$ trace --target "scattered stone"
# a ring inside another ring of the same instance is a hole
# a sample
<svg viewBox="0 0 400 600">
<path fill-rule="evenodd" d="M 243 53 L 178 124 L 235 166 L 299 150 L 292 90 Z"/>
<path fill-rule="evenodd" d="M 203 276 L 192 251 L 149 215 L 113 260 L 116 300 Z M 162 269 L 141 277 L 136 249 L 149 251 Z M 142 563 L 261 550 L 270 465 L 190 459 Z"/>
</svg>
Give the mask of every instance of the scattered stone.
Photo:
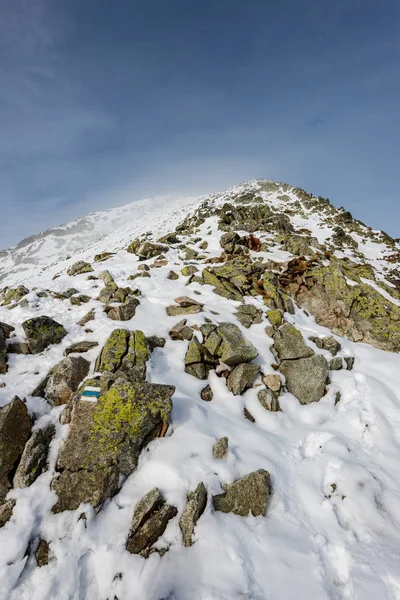
<svg viewBox="0 0 400 600">
<path fill-rule="evenodd" d="M 185 267 L 181 270 L 182 275 L 186 276 L 190 276 L 199 271 L 197 267 L 193 265 L 190 265 Z"/>
<path fill-rule="evenodd" d="M 30 352 L 28 344 L 24 342 L 14 342 L 9 344 L 7 348 L 7 352 L 10 354 L 14 353 L 15 354 L 21 354 L 26 355 L 30 354 Z"/>
<path fill-rule="evenodd" d="M 253 416 L 245 406 L 243 411 L 244 415 L 245 418 L 250 421 L 254 423 L 255 422 L 256 422 L 254 417 Z"/>
<path fill-rule="evenodd" d="M 355 358 L 353 357 L 346 357 L 344 358 L 346 365 L 346 369 L 348 370 L 352 370 L 354 366 Z"/>
<path fill-rule="evenodd" d="M 7 501 L 0 505 L 0 529 L 9 521 L 12 515 L 13 510 L 17 500 L 11 499 Z"/>
<path fill-rule="evenodd" d="M 89 351 L 91 349 L 98 346 L 98 342 L 90 341 L 80 341 L 82 342 L 77 342 L 73 344 L 64 351 L 64 355 L 67 356 L 72 353 L 85 353 Z"/>
<path fill-rule="evenodd" d="M 343 362 L 341 357 L 337 356 L 333 357 L 335 358 L 332 358 L 329 364 L 329 369 L 332 370 L 341 370 L 343 367 Z"/>
<path fill-rule="evenodd" d="M 184 319 L 179 322 L 171 329 L 169 333 L 170 337 L 174 340 L 190 340 L 193 336 L 193 329 L 185 324 L 188 320 Z"/>
<path fill-rule="evenodd" d="M 91 299 L 91 297 L 87 295 L 81 294 L 80 295 L 71 297 L 70 300 L 71 305 L 75 306 L 79 306 L 84 303 L 88 303 Z"/>
<path fill-rule="evenodd" d="M 9 404 L 0 409 L 0 504 L 3 502 L 11 486 L 11 478 L 15 468 L 23 452 L 25 445 L 29 438 L 31 430 L 32 422 L 25 405 L 16 395 Z"/>
<path fill-rule="evenodd" d="M 112 252 L 102 252 L 104 253 L 96 254 L 94 257 L 94 261 L 97 262 L 103 262 L 109 259 L 116 254 Z"/>
<path fill-rule="evenodd" d="M 160 337 L 156 336 L 150 336 L 146 338 L 148 347 L 151 353 L 155 348 L 162 348 L 164 347 L 166 342 L 165 338 Z"/>
<path fill-rule="evenodd" d="M 186 308 L 195 305 L 193 306 L 198 306 L 202 307 L 204 305 L 202 304 L 196 300 L 188 297 L 189 296 L 182 296 L 174 299 L 174 301 L 182 307 Z"/>
<path fill-rule="evenodd" d="M 209 384 L 202 389 L 200 394 L 203 401 L 211 401 L 213 398 L 213 393 L 211 388 Z"/>
<path fill-rule="evenodd" d="M 51 371 L 45 389 L 45 399 L 53 406 L 59 406 L 67 403 L 78 388 L 83 379 L 87 376 L 90 366 L 90 362 L 80 356 L 77 357 L 69 356 L 57 364 Z"/>
<path fill-rule="evenodd" d="M 277 374 L 270 374 L 272 375 L 267 375 L 263 377 L 263 382 L 266 386 L 269 389 L 274 392 L 279 392 L 279 391 L 281 387 L 281 379 L 279 375 Z"/>
<path fill-rule="evenodd" d="M 189 492 L 187 498 L 187 503 L 180 520 L 179 525 L 182 533 L 183 543 L 185 547 L 190 547 L 193 543 L 192 538 L 196 524 L 204 511 L 207 503 L 207 491 L 203 482 L 200 482 L 193 492 Z"/>
<path fill-rule="evenodd" d="M 277 393 L 275 393 L 269 389 L 261 389 L 258 393 L 258 399 L 261 405 L 267 410 L 273 412 L 277 412 L 281 410 L 279 402 Z"/>
<path fill-rule="evenodd" d="M 157 244 L 147 241 L 138 244 L 137 246 L 134 241 L 128 248 L 128 252 L 133 252 L 138 256 L 140 260 L 146 260 L 157 256 L 163 253 L 168 251 L 168 246 Z"/>
<path fill-rule="evenodd" d="M 328 336 L 320 338 L 317 337 L 312 339 L 316 344 L 318 348 L 328 350 L 334 357 L 341 349 L 341 344 L 332 336 Z"/>
<path fill-rule="evenodd" d="M 48 427 L 34 431 L 26 444 L 13 480 L 13 484 L 14 488 L 22 488 L 29 487 L 46 469 L 48 453 L 50 444 L 55 434 L 55 425 L 49 425 Z"/>
<path fill-rule="evenodd" d="M 236 366 L 230 374 L 228 380 L 228 387 L 234 395 L 239 395 L 252 386 L 257 377 L 260 370 L 260 365 L 250 363 L 243 363 Z"/>
<path fill-rule="evenodd" d="M 68 268 L 67 273 L 70 276 L 74 276 L 94 271 L 91 265 L 88 263 L 84 261 L 78 261 Z"/>
<path fill-rule="evenodd" d="M 225 457 L 227 453 L 228 450 L 229 438 L 225 436 L 225 437 L 220 438 L 214 445 L 213 450 L 213 457 L 216 459 L 221 459 Z"/>
<path fill-rule="evenodd" d="M 49 555 L 50 551 L 49 544 L 46 540 L 42 539 L 40 539 L 39 543 L 35 552 L 35 556 L 37 563 L 38 567 L 42 567 L 48 564 L 49 562 Z"/>
<path fill-rule="evenodd" d="M 222 342 L 218 352 L 222 362 L 229 366 L 235 366 L 241 363 L 250 362 L 258 356 L 258 352 L 251 342 L 250 342 L 244 338 L 238 326 L 232 323 L 221 323 L 218 329 L 218 334 L 222 337 Z"/>
<path fill-rule="evenodd" d="M 215 510 L 227 513 L 231 512 L 241 516 L 248 516 L 249 512 L 254 516 L 264 515 L 266 508 L 270 492 L 270 474 L 266 471 L 261 469 L 247 475 L 231 484 L 221 484 L 225 493 L 213 496 L 213 505 Z"/>
<path fill-rule="evenodd" d="M 11 335 L 15 330 L 15 327 L 14 327 L 3 322 L 0 322 L 0 331 L 2 331 L 6 339 L 9 339 Z"/>
<path fill-rule="evenodd" d="M 295 360 L 284 360 L 280 366 L 280 370 L 286 378 L 286 384 L 288 391 L 298 398 L 301 404 L 307 404 L 318 401 L 322 398 L 325 392 L 329 371 L 329 367 L 325 358 L 320 355 L 312 355 L 312 356 Z"/>
<path fill-rule="evenodd" d="M 137 306 L 139 305 L 139 301 L 135 298 L 130 297 L 122 304 L 116 307 L 112 306 L 108 306 L 105 310 L 107 314 L 108 318 L 113 320 L 126 321 L 132 319 L 135 314 Z"/>
<path fill-rule="evenodd" d="M 1 301 L 1 306 L 6 306 L 17 303 L 25 296 L 30 292 L 25 286 L 21 285 L 19 287 L 6 289 L 1 298 L 2 302 Z"/>
<path fill-rule="evenodd" d="M 239 306 L 235 314 L 240 322 L 244 327 L 249 328 L 253 323 L 258 324 L 262 322 L 262 314 L 263 314 L 261 309 L 257 309 L 254 305 L 248 304 L 244 304 Z"/>
<path fill-rule="evenodd" d="M 84 317 L 77 322 L 77 325 L 82 326 L 95 319 L 95 312 L 93 308 L 92 310 L 87 313 Z"/>
<path fill-rule="evenodd" d="M 108 270 L 103 270 L 98 276 L 98 278 L 102 280 L 106 286 L 108 285 L 112 285 L 114 284 L 116 286 L 114 279 Z"/>
<path fill-rule="evenodd" d="M 148 346 L 146 338 L 141 330 L 137 330 L 130 333 L 127 353 L 122 361 L 121 372 L 127 381 L 135 382 L 140 381 L 145 381 L 146 377 L 146 363 L 150 356 L 150 350 Z"/>
<path fill-rule="evenodd" d="M 148 265 L 144 263 L 143 263 L 139 265 L 138 268 L 139 271 L 149 271 L 150 269 Z"/>
<path fill-rule="evenodd" d="M 172 270 L 171 269 L 167 275 L 167 278 L 170 280 L 175 280 L 179 279 L 179 275 L 175 272 Z"/>
<path fill-rule="evenodd" d="M 29 349 L 31 354 L 36 354 L 40 353 L 50 345 L 60 343 L 67 334 L 67 332 L 62 325 L 51 318 L 47 316 L 40 316 L 28 320 L 22 323 L 23 328 L 26 336 Z"/>
<path fill-rule="evenodd" d="M 179 316 L 189 314 L 196 314 L 203 311 L 201 304 L 193 304 L 189 306 L 177 306 L 173 305 L 166 307 L 166 311 L 169 316 Z"/>
</svg>

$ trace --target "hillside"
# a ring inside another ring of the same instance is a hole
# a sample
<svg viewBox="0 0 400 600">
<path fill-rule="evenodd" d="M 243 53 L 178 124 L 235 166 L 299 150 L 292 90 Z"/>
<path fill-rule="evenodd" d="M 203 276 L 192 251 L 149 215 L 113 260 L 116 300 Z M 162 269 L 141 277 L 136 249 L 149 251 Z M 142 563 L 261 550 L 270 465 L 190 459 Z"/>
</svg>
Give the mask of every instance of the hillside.
<svg viewBox="0 0 400 600">
<path fill-rule="evenodd" d="M 400 243 L 383 232 L 373 230 L 327 200 L 288 185 L 260 179 L 202 198 L 158 198 L 91 215 L 32 237 L 0 255 L 0 455 L 0 600 L 221 600 L 400 599 L 400 465 Z"/>
</svg>

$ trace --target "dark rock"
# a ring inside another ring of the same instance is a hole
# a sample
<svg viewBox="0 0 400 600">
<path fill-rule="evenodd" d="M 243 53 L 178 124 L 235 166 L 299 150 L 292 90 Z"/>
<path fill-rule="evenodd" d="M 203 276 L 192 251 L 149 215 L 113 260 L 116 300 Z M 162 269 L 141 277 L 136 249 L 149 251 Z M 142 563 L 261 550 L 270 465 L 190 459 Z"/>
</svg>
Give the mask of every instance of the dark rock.
<svg viewBox="0 0 400 600">
<path fill-rule="evenodd" d="M 98 342 L 84 341 L 80 341 L 82 342 L 77 342 L 73 344 L 68 348 L 64 351 L 64 355 L 67 356 L 72 353 L 85 353 L 91 349 L 98 346 Z"/>
<path fill-rule="evenodd" d="M 26 443 L 30 435 L 32 423 L 25 404 L 16 396 L 15 396 L 9 404 L 0 409 L 0 503 L 3 502 L 11 486 L 11 478 L 22 454 Z"/>
<path fill-rule="evenodd" d="M 313 350 L 306 345 L 303 337 L 300 331 L 298 330 L 291 324 L 286 322 L 273 334 L 274 344 L 274 348 L 276 351 L 280 360 L 290 360 L 309 357 L 314 354 Z"/>
<path fill-rule="evenodd" d="M 182 533 L 183 543 L 187 548 L 193 544 L 192 538 L 196 524 L 204 511 L 207 503 L 207 491 L 203 482 L 200 482 L 194 491 L 189 493 L 187 497 L 187 503 L 180 520 L 179 525 Z"/>
<path fill-rule="evenodd" d="M 222 484 L 225 493 L 213 496 L 213 504 L 215 510 L 227 513 L 231 512 L 241 516 L 248 516 L 249 512 L 256 516 L 264 515 L 270 491 L 270 474 L 266 471 L 261 469 L 247 475 L 231 484 Z"/>
<path fill-rule="evenodd" d="M 346 369 L 348 370 L 352 370 L 354 366 L 355 358 L 353 357 L 346 357 L 344 358 L 346 365 Z"/>
<path fill-rule="evenodd" d="M 202 389 L 200 394 L 203 401 L 211 401 L 213 398 L 213 393 L 211 388 L 209 384 Z"/>
<path fill-rule="evenodd" d="M 164 338 L 156 336 L 150 336 L 146 338 L 148 346 L 151 352 L 156 348 L 163 348 L 165 345 L 166 340 Z"/>
<path fill-rule="evenodd" d="M 48 427 L 34 431 L 32 435 L 26 444 L 13 480 L 13 484 L 14 488 L 24 488 L 30 486 L 46 469 L 48 453 L 50 444 L 55 434 L 55 425 L 50 425 Z"/>
<path fill-rule="evenodd" d="M 51 344 L 56 344 L 60 343 L 67 333 L 63 326 L 48 316 L 43 316 L 30 319 L 22 323 L 23 328 L 26 336 L 29 349 L 31 354 L 36 354 L 40 353 Z"/>
<path fill-rule="evenodd" d="M 10 354 L 14 353 L 15 354 L 21 354 L 26 355 L 30 354 L 29 347 L 27 343 L 23 342 L 14 342 L 9 344 L 7 348 L 7 352 Z"/>
<path fill-rule="evenodd" d="M 137 532 L 133 535 L 128 537 L 127 545 L 126 546 L 127 550 L 133 554 L 138 554 L 150 548 L 159 538 L 165 531 L 169 521 L 176 516 L 178 511 L 175 507 L 165 504 L 157 511 L 153 513 L 143 524 Z"/>
<path fill-rule="evenodd" d="M 252 386 L 257 377 L 260 370 L 260 365 L 247 363 L 243 363 L 236 366 L 230 374 L 228 381 L 228 387 L 234 395 L 239 395 L 246 390 Z"/>
<path fill-rule="evenodd" d="M 87 375 L 90 367 L 90 362 L 80 356 L 77 357 L 71 356 L 64 359 L 53 368 L 47 382 L 45 389 L 45 399 L 53 406 L 58 406 L 67 403 L 74 392 L 76 392 L 81 382 Z"/>
<path fill-rule="evenodd" d="M 172 270 L 171 269 L 167 275 L 167 278 L 170 280 L 175 280 L 179 279 L 179 275 L 175 272 Z"/>
<path fill-rule="evenodd" d="M 13 331 L 14 332 L 16 328 L 3 322 L 0 322 L 0 331 L 2 331 L 6 339 L 9 339 Z"/>
<path fill-rule="evenodd" d="M 173 305 L 166 307 L 166 311 L 169 316 L 179 316 L 189 314 L 196 314 L 202 311 L 202 305 L 198 304 L 193 304 L 189 306 L 177 306 Z"/>
<path fill-rule="evenodd" d="M 7 359 L 6 355 L 7 351 L 6 338 L 5 334 L 2 328 L 0 328 L 0 375 L 5 374 L 7 371 Z"/>
</svg>

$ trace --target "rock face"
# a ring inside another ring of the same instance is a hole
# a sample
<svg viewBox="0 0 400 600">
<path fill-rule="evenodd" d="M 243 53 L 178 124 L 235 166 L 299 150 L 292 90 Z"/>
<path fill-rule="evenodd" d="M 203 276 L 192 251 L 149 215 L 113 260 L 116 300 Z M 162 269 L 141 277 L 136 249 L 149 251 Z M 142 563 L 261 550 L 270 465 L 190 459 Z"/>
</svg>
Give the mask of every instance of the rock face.
<svg viewBox="0 0 400 600">
<path fill-rule="evenodd" d="M 234 395 L 239 395 L 252 386 L 256 379 L 260 370 L 260 365 L 254 364 L 243 363 L 236 366 L 230 374 L 228 381 L 228 386 Z"/>
<path fill-rule="evenodd" d="M 11 477 L 24 449 L 25 445 L 29 438 L 32 425 L 26 406 L 16 395 L 11 402 L 6 406 L 0 409 L 0 503 L 3 502 L 11 486 Z"/>
<path fill-rule="evenodd" d="M 47 458 L 50 444 L 55 434 L 55 426 L 51 425 L 46 428 L 34 431 L 32 435 L 26 444 L 13 480 L 14 488 L 24 488 L 30 486 L 46 469 Z"/>
<path fill-rule="evenodd" d="M 62 325 L 46 315 L 40 317 L 32 318 L 22 323 L 30 353 L 35 354 L 41 353 L 48 345 L 60 343 L 63 338 L 68 334 Z"/>
<path fill-rule="evenodd" d="M 201 481 L 194 491 L 189 493 L 187 497 L 187 503 L 180 520 L 179 525 L 182 533 L 182 537 L 184 546 L 188 547 L 193 544 L 192 538 L 196 524 L 204 511 L 207 503 L 207 491 L 203 482 Z"/>
<path fill-rule="evenodd" d="M 241 516 L 248 516 L 249 512 L 256 516 L 264 515 L 270 491 L 270 474 L 266 471 L 261 469 L 247 475 L 231 484 L 221 484 L 224 490 L 223 494 L 213 496 L 213 504 L 215 510 L 227 513 L 231 512 Z"/>
<path fill-rule="evenodd" d="M 53 406 L 57 406 L 68 403 L 73 393 L 77 391 L 79 385 L 89 372 L 90 364 L 87 360 L 80 356 L 79 357 L 69 356 L 63 360 L 54 367 L 49 375 L 45 390 L 45 399 Z"/>
<path fill-rule="evenodd" d="M 67 273 L 70 276 L 74 276 L 85 273 L 92 272 L 93 272 L 93 269 L 90 264 L 84 261 L 78 261 L 68 268 Z"/>
<path fill-rule="evenodd" d="M 73 402 L 69 435 L 60 451 L 57 462 L 57 469 L 61 471 L 61 476 L 53 481 L 53 487 L 59 498 L 53 511 L 72 510 L 78 507 L 81 502 L 89 502 L 96 506 L 101 505 L 106 498 L 114 494 L 118 488 L 118 477 L 120 473 L 127 476 L 136 468 L 141 449 L 150 441 L 165 432 L 172 406 L 171 398 L 176 388 L 172 386 L 142 382 L 133 383 L 121 378 L 116 380 L 108 391 L 101 396 L 98 402 L 92 402 L 80 399 Z"/>
<path fill-rule="evenodd" d="M 126 545 L 127 550 L 134 554 L 144 553 L 145 556 L 148 555 L 148 551 L 164 532 L 170 520 L 178 514 L 176 508 L 167 504 L 166 503 L 158 488 L 154 488 L 139 501 L 135 508 L 131 527 Z"/>
</svg>

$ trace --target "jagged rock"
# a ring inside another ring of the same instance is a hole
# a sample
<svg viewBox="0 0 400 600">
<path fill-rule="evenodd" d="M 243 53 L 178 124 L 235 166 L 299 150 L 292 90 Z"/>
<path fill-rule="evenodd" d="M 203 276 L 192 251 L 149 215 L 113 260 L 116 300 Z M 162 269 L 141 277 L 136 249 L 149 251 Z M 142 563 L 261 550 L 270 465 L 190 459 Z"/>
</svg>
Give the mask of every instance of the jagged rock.
<svg viewBox="0 0 400 600">
<path fill-rule="evenodd" d="M 312 356 L 295 360 L 284 360 L 280 366 L 280 370 L 286 378 L 286 384 L 288 391 L 298 398 L 301 404 L 310 404 L 308 403 L 319 401 L 325 393 L 325 389 L 327 382 L 329 371 L 329 366 L 325 358 L 321 355 L 312 355 Z"/>
<path fill-rule="evenodd" d="M 3 502 L 11 486 L 11 480 L 15 467 L 18 463 L 31 432 L 32 422 L 25 405 L 16 395 L 9 404 L 0 409 L 0 503 Z"/>
<path fill-rule="evenodd" d="M 193 304 L 189 306 L 177 306 L 173 305 L 166 307 L 166 311 L 169 316 L 179 316 L 189 314 L 196 314 L 202 311 L 202 305 L 198 304 Z"/>
<path fill-rule="evenodd" d="M 268 311 L 267 316 L 267 317 L 269 321 L 273 327 L 278 327 L 282 324 L 283 316 L 282 311 L 278 309 L 272 309 Z"/>
<path fill-rule="evenodd" d="M 47 428 L 35 430 L 26 444 L 13 480 L 13 484 L 14 488 L 24 488 L 30 486 L 46 469 L 47 458 L 50 444 L 55 434 L 55 426 L 50 424 Z"/>
<path fill-rule="evenodd" d="M 41 353 L 48 345 L 60 343 L 67 334 L 67 332 L 62 325 L 51 318 L 47 316 L 40 316 L 28 320 L 22 323 L 23 328 L 27 339 L 27 343 L 29 347 L 30 353 L 35 354 Z"/>
<path fill-rule="evenodd" d="M 172 386 L 140 382 L 132 383 L 119 377 L 106 392 L 102 394 L 97 403 L 79 399 L 73 403 L 69 434 L 60 450 L 57 461 L 57 469 L 62 471 L 61 476 L 53 481 L 53 488 L 60 497 L 53 511 L 72 510 L 78 507 L 81 502 L 90 502 L 94 506 L 98 506 L 118 489 L 118 478 L 120 474 L 127 476 L 136 468 L 141 449 L 151 440 L 165 432 L 172 407 L 171 397 L 176 389 Z"/>
<path fill-rule="evenodd" d="M 128 350 L 129 332 L 125 329 L 114 329 L 107 340 L 101 352 L 96 361 L 95 367 L 96 371 L 113 373 L 119 369 L 122 363 L 122 361 Z"/>
<path fill-rule="evenodd" d="M 249 328 L 253 323 L 258 324 L 262 322 L 262 309 L 257 309 L 254 305 L 248 304 L 244 304 L 239 306 L 235 314 L 240 322 L 244 327 Z"/>
<path fill-rule="evenodd" d="M 89 351 L 91 349 L 98 346 L 98 342 L 84 341 L 80 341 L 82 342 L 77 342 L 73 344 L 64 351 L 64 355 L 67 356 L 72 353 L 85 353 Z"/>
<path fill-rule="evenodd" d="M 222 339 L 222 342 L 218 350 L 218 354 L 222 361 L 224 363 L 229 366 L 235 366 L 241 363 L 250 362 L 258 356 L 258 352 L 251 342 L 250 342 L 244 338 L 238 326 L 232 323 L 221 323 L 218 329 L 218 333 Z"/>
<path fill-rule="evenodd" d="M 260 365 L 247 363 L 243 363 L 236 366 L 230 374 L 228 381 L 228 387 L 234 395 L 239 395 L 247 389 L 251 387 L 256 379 L 260 370 Z"/>
<path fill-rule="evenodd" d="M 146 377 L 146 363 L 150 356 L 150 350 L 145 336 L 141 330 L 131 331 L 130 335 L 127 354 L 125 356 L 122 361 L 121 372 L 126 379 L 133 382 L 138 381 L 145 381 Z"/>
<path fill-rule="evenodd" d="M 190 340 L 193 336 L 193 329 L 185 324 L 188 320 L 184 319 L 179 322 L 171 329 L 169 333 L 170 337 L 174 340 Z"/>
<path fill-rule="evenodd" d="M 203 401 L 211 401 L 213 398 L 213 393 L 209 384 L 202 389 L 200 394 Z"/>
<path fill-rule="evenodd" d="M 11 335 L 15 330 L 15 327 L 14 327 L 3 322 L 0 322 L 0 331 L 2 331 L 6 339 L 9 339 Z"/>
<path fill-rule="evenodd" d="M 81 382 L 87 375 L 90 367 L 90 362 L 80 356 L 74 357 L 70 356 L 59 362 L 51 371 L 45 389 L 45 399 L 53 406 L 58 406 L 67 403 L 74 392 L 76 392 Z"/>
<path fill-rule="evenodd" d="M 14 353 L 15 354 L 21 354 L 26 355 L 30 354 L 30 352 L 28 344 L 24 342 L 14 342 L 9 344 L 7 348 L 7 352 L 10 354 Z"/>
<path fill-rule="evenodd" d="M 5 374 L 7 371 L 7 356 L 6 358 L 7 350 L 6 339 L 5 334 L 2 328 L 0 328 L 0 375 Z"/>
<path fill-rule="evenodd" d="M 329 369 L 332 370 L 341 370 L 343 367 L 343 362 L 341 357 L 337 356 L 336 355 L 329 363 Z"/>
<path fill-rule="evenodd" d="M 166 340 L 164 338 L 156 336 L 150 336 L 146 338 L 147 342 L 150 352 L 151 352 L 156 348 L 163 348 L 165 345 Z"/>
<path fill-rule="evenodd" d="M 182 534 L 183 543 L 186 548 L 193 544 L 192 538 L 196 524 L 204 511 L 207 503 L 207 491 L 203 482 L 200 482 L 193 492 L 189 492 L 187 498 L 187 503 L 180 519 L 179 524 Z"/>
<path fill-rule="evenodd" d="M 269 389 L 261 389 L 258 393 L 258 399 L 261 405 L 267 410 L 273 412 L 277 412 L 281 410 L 278 398 L 278 394 Z"/>
<path fill-rule="evenodd" d="M 84 261 L 78 261 L 68 268 L 67 273 L 70 276 L 74 276 L 85 273 L 92 272 L 94 271 L 91 265 L 88 263 Z"/>
<path fill-rule="evenodd" d="M 179 275 L 175 272 L 172 270 L 171 269 L 167 275 L 167 278 L 170 280 L 175 280 L 179 279 Z"/>
<path fill-rule="evenodd" d="M 249 512 L 256 516 L 264 515 L 270 491 L 270 474 L 266 471 L 261 469 L 247 475 L 231 484 L 221 484 L 224 490 L 223 494 L 213 496 L 213 504 L 215 510 L 227 513 L 230 512 L 242 516 L 248 516 Z"/>
<path fill-rule="evenodd" d="M 96 319 L 95 318 L 95 312 L 93 308 L 92 310 L 87 313 L 84 317 L 77 322 L 77 325 L 83 326 L 92 320 Z"/>
<path fill-rule="evenodd" d="M 216 356 L 222 341 L 222 339 L 220 335 L 218 335 L 217 331 L 214 330 L 209 333 L 204 343 L 204 347 L 212 356 Z"/>
<path fill-rule="evenodd" d="M 267 375 L 263 377 L 263 382 L 266 386 L 269 389 L 274 392 L 278 392 L 280 390 L 281 386 L 281 379 L 279 375 L 277 374 L 270 374 L 272 375 Z"/>
<path fill-rule="evenodd" d="M 301 332 L 289 323 L 285 323 L 273 334 L 274 344 L 274 348 L 280 360 L 290 360 L 309 357 L 314 354 L 313 350 L 306 345 Z"/>
<path fill-rule="evenodd" d="M 39 543 L 35 552 L 35 556 L 38 567 L 42 567 L 48 564 L 49 562 L 49 555 L 50 551 L 49 544 L 46 540 L 42 539 L 40 539 Z"/>
<path fill-rule="evenodd" d="M 126 545 L 127 550 L 133 554 L 138 554 L 150 548 L 159 538 L 164 533 L 169 521 L 177 515 L 177 510 L 174 506 L 167 505 L 158 488 L 154 488 L 139 501 L 135 508 L 132 524 L 128 537 Z"/>
<path fill-rule="evenodd" d="M 119 306 L 113 307 L 106 307 L 107 316 L 113 320 L 127 321 L 133 318 L 135 314 L 137 306 L 139 305 L 139 301 L 135 298 L 129 297 L 124 303 Z"/>
<path fill-rule="evenodd" d="M 9 521 L 12 515 L 13 510 L 17 500 L 11 499 L 7 501 L 0 505 L 0 529 Z"/>
<path fill-rule="evenodd" d="M 182 275 L 186 276 L 190 276 L 197 272 L 198 272 L 198 268 L 196 266 L 192 265 L 189 265 L 181 269 L 181 271 Z"/>
<path fill-rule="evenodd" d="M 321 338 L 316 337 L 311 339 L 315 342 L 318 348 L 328 350 L 334 357 L 341 349 L 341 344 L 332 336 L 328 336 Z"/>
<path fill-rule="evenodd" d="M 214 445 L 213 450 L 213 457 L 216 459 L 221 459 L 225 457 L 227 453 L 229 441 L 229 438 L 225 436 L 225 437 L 220 438 Z"/>
<path fill-rule="evenodd" d="M 354 365 L 355 359 L 354 357 L 346 357 L 344 358 L 346 365 L 346 369 L 348 370 L 352 370 Z"/>
</svg>

